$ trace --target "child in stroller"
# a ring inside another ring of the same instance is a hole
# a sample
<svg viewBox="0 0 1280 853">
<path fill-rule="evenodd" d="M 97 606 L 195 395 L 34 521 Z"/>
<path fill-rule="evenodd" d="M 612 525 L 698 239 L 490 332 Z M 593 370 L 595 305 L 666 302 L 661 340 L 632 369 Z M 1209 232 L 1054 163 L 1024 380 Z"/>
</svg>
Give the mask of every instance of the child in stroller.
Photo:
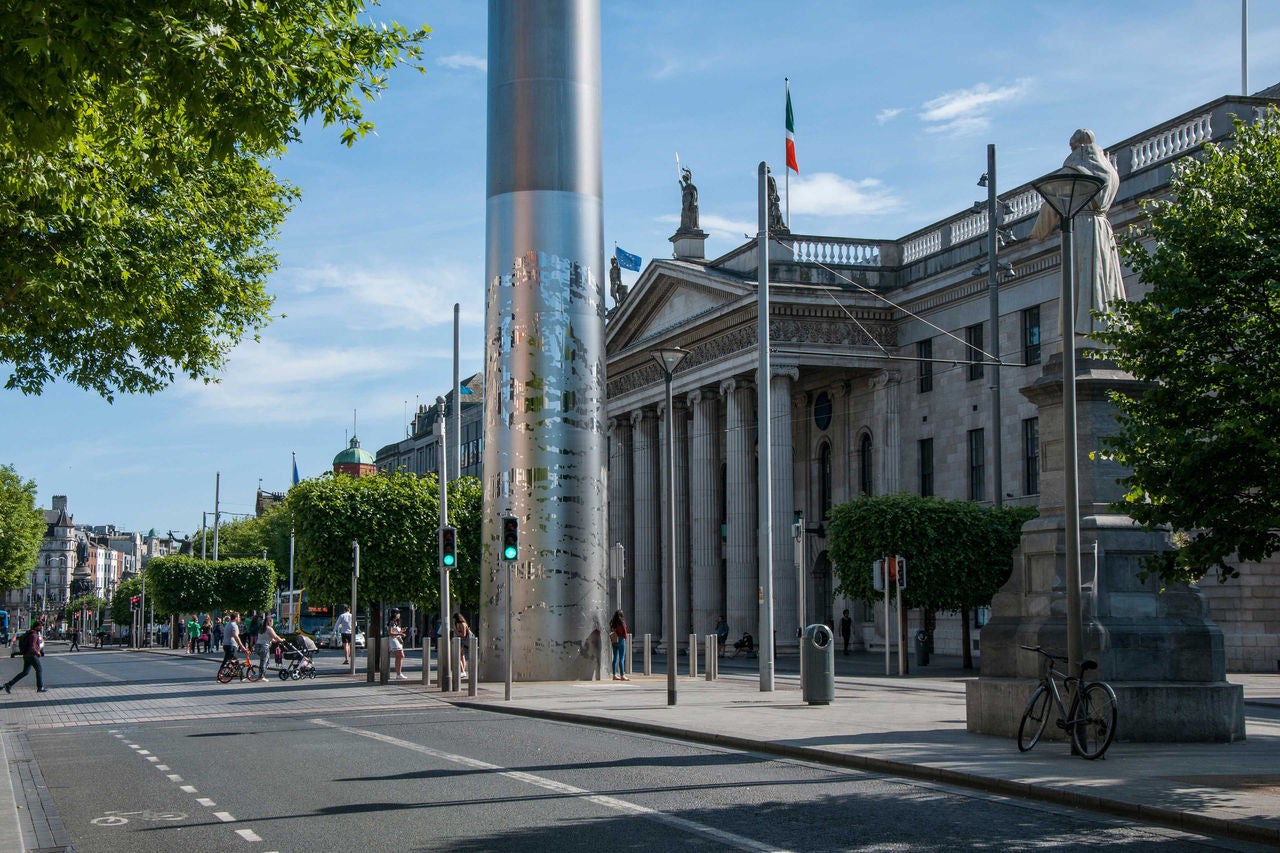
<svg viewBox="0 0 1280 853">
<path fill-rule="evenodd" d="M 312 660 L 312 654 L 317 650 L 314 644 L 307 635 L 297 634 L 300 647 L 286 640 L 276 644 L 274 652 L 276 667 L 279 677 L 283 681 L 316 677 L 316 669 Z"/>
</svg>

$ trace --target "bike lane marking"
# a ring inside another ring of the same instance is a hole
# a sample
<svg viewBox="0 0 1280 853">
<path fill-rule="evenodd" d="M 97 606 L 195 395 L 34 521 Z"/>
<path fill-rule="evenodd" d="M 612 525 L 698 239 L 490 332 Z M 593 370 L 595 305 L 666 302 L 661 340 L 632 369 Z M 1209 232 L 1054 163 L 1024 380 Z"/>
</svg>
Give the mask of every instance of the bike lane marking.
<svg viewBox="0 0 1280 853">
<path fill-rule="evenodd" d="M 313 717 L 309 722 L 356 736 L 363 737 L 422 754 L 441 760 L 488 772 L 568 796 L 582 799 L 602 807 L 634 816 L 646 818 L 687 832 L 691 832 L 737 849 L 757 853 L 788 853 L 784 849 L 713 827 L 647 807 L 523 771 L 518 771 L 466 756 L 449 753 L 373 731 L 350 727 Z"/>
</svg>

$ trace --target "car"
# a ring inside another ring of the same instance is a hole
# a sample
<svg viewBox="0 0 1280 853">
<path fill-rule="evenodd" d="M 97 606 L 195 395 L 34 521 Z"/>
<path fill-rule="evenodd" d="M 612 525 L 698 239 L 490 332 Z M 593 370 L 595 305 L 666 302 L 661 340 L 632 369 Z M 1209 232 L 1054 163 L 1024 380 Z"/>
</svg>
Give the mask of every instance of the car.
<svg viewBox="0 0 1280 853">
<path fill-rule="evenodd" d="M 316 634 L 316 644 L 321 647 L 340 649 L 342 645 L 341 638 L 334 627 L 331 626 Z M 353 638 L 353 642 L 356 648 L 366 648 L 366 637 L 362 626 L 357 625 L 357 630 Z"/>
</svg>

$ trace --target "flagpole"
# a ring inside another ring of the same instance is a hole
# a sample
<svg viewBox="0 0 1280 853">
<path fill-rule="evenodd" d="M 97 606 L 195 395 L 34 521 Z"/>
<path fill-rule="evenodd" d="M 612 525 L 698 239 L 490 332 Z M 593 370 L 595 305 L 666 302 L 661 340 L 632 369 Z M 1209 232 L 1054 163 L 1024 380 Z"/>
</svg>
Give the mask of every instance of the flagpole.
<svg viewBox="0 0 1280 853">
<path fill-rule="evenodd" d="M 290 514 L 290 541 L 289 564 L 289 590 L 290 612 L 290 626 L 296 631 L 301 627 L 297 617 L 298 607 L 294 585 L 295 543 L 295 532 L 292 514 Z M 292 452 L 293 472 L 293 485 L 297 484 L 296 452 Z"/>
<path fill-rule="evenodd" d="M 789 165 L 784 168 L 784 190 L 785 200 L 786 222 L 788 229 L 790 224 L 789 203 L 789 178 L 790 170 Z M 790 105 L 789 94 L 789 78 L 784 77 L 786 103 Z M 788 159 L 784 150 L 784 163 L 787 163 Z"/>
</svg>

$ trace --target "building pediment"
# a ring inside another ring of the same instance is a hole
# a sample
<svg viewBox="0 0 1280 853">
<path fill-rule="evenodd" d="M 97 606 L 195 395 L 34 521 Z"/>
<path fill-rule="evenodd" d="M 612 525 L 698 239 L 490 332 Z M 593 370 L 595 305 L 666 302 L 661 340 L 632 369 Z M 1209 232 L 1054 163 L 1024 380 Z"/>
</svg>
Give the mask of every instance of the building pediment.
<svg viewBox="0 0 1280 853">
<path fill-rule="evenodd" d="M 669 262 L 657 262 L 649 265 L 628 296 L 611 318 L 606 333 L 607 351 L 615 353 L 641 342 L 659 338 L 665 333 L 687 325 L 701 317 L 709 317 L 740 305 L 745 299 L 754 298 L 754 287 L 739 279 L 697 265 L 679 264 L 680 269 L 666 269 Z"/>
</svg>

